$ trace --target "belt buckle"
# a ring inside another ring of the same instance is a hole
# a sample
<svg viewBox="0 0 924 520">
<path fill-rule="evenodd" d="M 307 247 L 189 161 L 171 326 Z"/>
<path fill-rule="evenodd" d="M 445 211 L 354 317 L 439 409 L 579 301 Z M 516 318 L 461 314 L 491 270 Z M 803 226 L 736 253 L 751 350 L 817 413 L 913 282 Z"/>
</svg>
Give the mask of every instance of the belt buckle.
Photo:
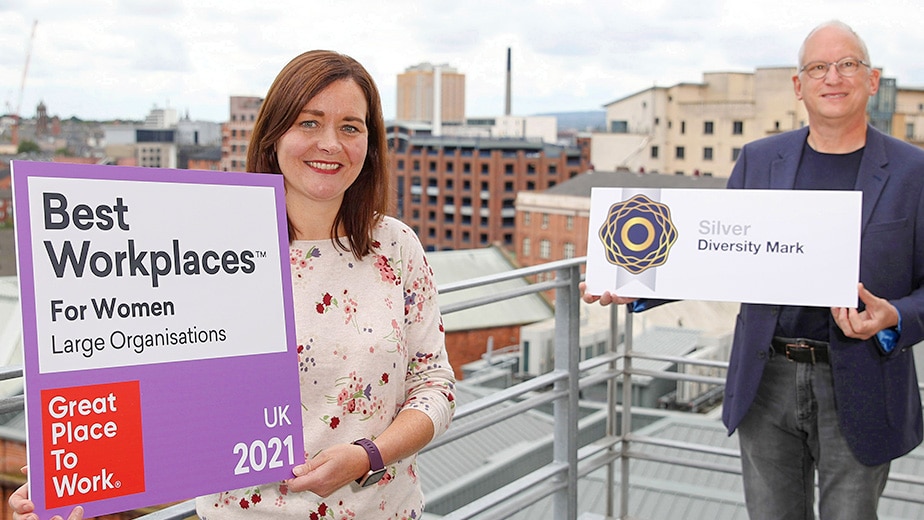
<svg viewBox="0 0 924 520">
<path fill-rule="evenodd" d="M 808 344 L 802 341 L 798 341 L 794 343 L 787 343 L 785 346 L 785 351 L 787 359 L 791 361 L 795 361 L 790 355 L 791 350 L 808 350 L 811 355 L 811 362 L 813 365 L 816 364 L 816 359 L 815 350 L 814 346 Z"/>
</svg>

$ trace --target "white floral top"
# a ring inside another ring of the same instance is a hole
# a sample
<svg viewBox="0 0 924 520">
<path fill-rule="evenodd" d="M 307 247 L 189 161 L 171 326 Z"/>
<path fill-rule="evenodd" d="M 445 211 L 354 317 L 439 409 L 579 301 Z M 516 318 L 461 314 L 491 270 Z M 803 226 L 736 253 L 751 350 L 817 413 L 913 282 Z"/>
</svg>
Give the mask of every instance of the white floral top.
<svg viewBox="0 0 924 520">
<path fill-rule="evenodd" d="M 330 240 L 292 242 L 290 248 L 306 455 L 312 456 L 328 446 L 364 438 L 375 439 L 402 409 L 410 408 L 425 412 L 433 422 L 436 436 L 448 429 L 454 409 L 454 377 L 445 352 L 444 333 L 432 272 L 415 233 L 397 219 L 385 217 L 374 232 L 374 252 L 358 262 L 351 253 L 336 249 Z M 323 499 L 309 492 L 293 493 L 281 482 L 197 498 L 198 516 L 208 520 L 272 518 L 327 519 L 420 519 L 424 500 L 417 477 L 415 456 L 389 465 L 385 476 L 377 484 L 361 489 L 352 483 Z"/>
</svg>

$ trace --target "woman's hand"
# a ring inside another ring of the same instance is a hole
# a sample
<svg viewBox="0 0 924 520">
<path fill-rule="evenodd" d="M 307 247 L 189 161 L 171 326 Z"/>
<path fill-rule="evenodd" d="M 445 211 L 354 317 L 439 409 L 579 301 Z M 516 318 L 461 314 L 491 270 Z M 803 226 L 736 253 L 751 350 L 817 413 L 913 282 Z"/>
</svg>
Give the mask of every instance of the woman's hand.
<svg viewBox="0 0 924 520">
<path fill-rule="evenodd" d="M 37 514 L 34 513 L 35 508 L 33 503 L 28 496 L 28 481 L 12 493 L 9 499 L 9 504 L 13 512 L 13 520 L 40 520 Z M 70 513 L 67 520 L 82 520 L 84 512 L 82 506 L 77 506 Z M 28 475 L 28 466 L 23 466 L 21 470 L 23 474 Z M 55 515 L 49 520 L 64 520 L 60 515 Z"/>
<path fill-rule="evenodd" d="M 364 475 L 369 469 L 369 461 L 367 453 L 362 447 L 351 444 L 337 444 L 326 449 L 309 459 L 304 464 L 296 466 L 293 470 L 295 477 L 287 481 L 288 489 L 295 492 L 304 491 L 310 491 L 321 497 L 327 497 L 335 491 L 349 484 Z"/>
</svg>

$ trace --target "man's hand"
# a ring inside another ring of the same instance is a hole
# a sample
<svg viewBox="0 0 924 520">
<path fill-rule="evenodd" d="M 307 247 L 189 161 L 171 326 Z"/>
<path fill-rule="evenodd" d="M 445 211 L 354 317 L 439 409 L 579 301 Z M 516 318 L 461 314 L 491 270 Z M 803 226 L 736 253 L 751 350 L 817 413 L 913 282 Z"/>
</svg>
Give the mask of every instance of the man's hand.
<svg viewBox="0 0 924 520">
<path fill-rule="evenodd" d="M 586 283 L 582 281 L 579 285 L 581 296 L 584 302 L 591 304 L 597 302 L 604 306 L 609 305 L 613 303 L 618 304 L 628 304 L 637 300 L 637 298 L 620 297 L 607 291 L 600 295 L 591 295 L 586 293 Z"/>
<path fill-rule="evenodd" d="M 847 337 L 865 340 L 870 338 L 882 330 L 897 326 L 899 317 L 897 310 L 888 300 L 875 296 L 860 283 L 858 287 L 859 298 L 865 305 L 864 311 L 858 312 L 856 308 L 832 307 L 831 311 L 836 323 Z"/>
</svg>

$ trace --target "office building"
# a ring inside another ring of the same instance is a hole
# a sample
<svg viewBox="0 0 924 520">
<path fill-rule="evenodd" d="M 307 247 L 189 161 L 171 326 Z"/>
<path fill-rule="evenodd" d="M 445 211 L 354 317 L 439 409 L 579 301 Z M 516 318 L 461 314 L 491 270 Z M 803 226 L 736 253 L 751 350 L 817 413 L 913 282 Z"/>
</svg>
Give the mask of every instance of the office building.
<svg viewBox="0 0 924 520">
<path fill-rule="evenodd" d="M 394 125 L 389 132 L 389 156 L 396 197 L 391 213 L 410 225 L 418 234 L 425 248 L 429 251 L 478 248 L 497 244 L 509 251 L 513 251 L 516 213 L 515 203 L 518 192 L 546 190 L 587 170 L 589 153 L 586 140 L 577 146 L 565 146 L 533 140 L 434 136 L 424 130 L 419 133 L 409 126 Z"/>
<path fill-rule="evenodd" d="M 263 99 L 259 97 L 245 96 L 231 96 L 230 101 L 230 120 L 222 126 L 222 148 L 221 171 L 245 171 L 247 150 L 257 115 Z"/>
<path fill-rule="evenodd" d="M 652 87 L 606 104 L 607 132 L 593 135 L 591 162 L 597 169 L 664 173 L 684 175 L 728 177 L 743 146 L 750 141 L 808 125 L 807 114 L 801 101 L 794 95 L 792 77 L 798 72 L 795 67 L 756 68 L 754 73 L 734 72 L 705 72 L 701 83 L 680 83 L 670 87 Z M 895 78 L 881 77 L 879 90 L 867 106 L 869 124 L 883 132 L 919 145 L 924 141 L 924 89 L 898 88 Z"/>
<path fill-rule="evenodd" d="M 430 122 L 438 125 L 443 123 L 460 124 L 465 121 L 465 75 L 446 64 L 436 65 L 429 63 L 422 63 L 408 68 L 397 76 L 397 92 L 396 117 L 399 121 L 418 122 Z"/>
</svg>

